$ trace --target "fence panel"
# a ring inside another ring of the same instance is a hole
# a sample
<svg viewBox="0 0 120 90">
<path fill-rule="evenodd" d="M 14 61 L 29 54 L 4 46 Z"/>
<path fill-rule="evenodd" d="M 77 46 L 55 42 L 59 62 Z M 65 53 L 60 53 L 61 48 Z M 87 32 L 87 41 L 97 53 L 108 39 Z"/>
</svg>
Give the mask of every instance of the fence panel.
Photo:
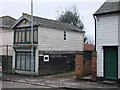
<svg viewBox="0 0 120 90">
<path fill-rule="evenodd" d="M 3 73 L 12 73 L 12 56 L 2 56 L 2 61 Z"/>
</svg>

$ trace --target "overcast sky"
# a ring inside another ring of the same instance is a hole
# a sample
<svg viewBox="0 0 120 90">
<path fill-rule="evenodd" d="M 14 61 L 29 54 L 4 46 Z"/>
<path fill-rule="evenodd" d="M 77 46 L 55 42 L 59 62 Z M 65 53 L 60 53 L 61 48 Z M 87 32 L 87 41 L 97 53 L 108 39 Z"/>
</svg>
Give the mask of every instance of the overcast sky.
<svg viewBox="0 0 120 90">
<path fill-rule="evenodd" d="M 88 0 L 90 1 L 86 0 L 33 0 L 34 2 L 34 16 L 38 16 L 46 18 L 55 20 L 56 19 L 58 15 L 58 11 L 60 11 L 68 8 L 73 6 L 74 5 L 76 6 L 79 12 L 80 16 L 81 19 L 85 27 L 86 34 L 91 38 L 94 38 L 94 20 L 92 14 L 103 4 L 105 0 Z M 22 0 L 18 1 L 12 0 L 1 0 L 0 3 L 0 17 L 3 16 L 4 16 L 8 15 L 13 17 L 17 19 L 22 15 L 22 11 L 23 12 L 30 14 L 30 0 Z"/>
</svg>

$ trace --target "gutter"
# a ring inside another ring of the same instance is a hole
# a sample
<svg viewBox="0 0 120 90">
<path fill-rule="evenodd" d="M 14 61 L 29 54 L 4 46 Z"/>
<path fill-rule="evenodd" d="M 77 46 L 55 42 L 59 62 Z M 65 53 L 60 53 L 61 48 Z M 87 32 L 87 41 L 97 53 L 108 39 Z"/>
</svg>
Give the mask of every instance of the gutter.
<svg viewBox="0 0 120 90">
<path fill-rule="evenodd" d="M 116 10 L 118 11 L 113 11 L 100 13 L 93 14 L 93 16 L 103 15 L 116 13 L 120 13 L 120 10 Z"/>
<path fill-rule="evenodd" d="M 96 16 L 94 14 L 93 16 L 95 23 L 95 52 L 96 50 Z"/>
</svg>

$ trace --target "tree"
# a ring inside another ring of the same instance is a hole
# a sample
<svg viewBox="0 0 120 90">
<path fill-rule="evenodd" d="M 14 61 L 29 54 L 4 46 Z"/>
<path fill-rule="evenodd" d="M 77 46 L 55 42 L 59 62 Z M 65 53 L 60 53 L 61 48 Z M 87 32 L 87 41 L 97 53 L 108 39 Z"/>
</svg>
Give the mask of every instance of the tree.
<svg viewBox="0 0 120 90">
<path fill-rule="evenodd" d="M 84 43 L 87 44 L 93 44 L 94 46 L 94 40 L 92 36 L 90 35 L 85 35 L 84 38 Z"/>
<path fill-rule="evenodd" d="M 75 25 L 76 26 L 81 29 L 84 29 L 84 26 L 81 20 L 80 21 L 80 16 L 78 11 L 74 5 L 73 7 L 68 9 L 69 10 L 62 11 L 60 12 L 58 17 L 57 20 L 63 22 Z"/>
<path fill-rule="evenodd" d="M 78 10 L 77 11 L 75 4 L 73 7 L 63 11 L 63 9 L 60 13 L 58 10 L 59 14 L 57 18 L 57 20 L 63 22 L 71 24 L 78 27 L 78 28 L 83 30 L 84 29 L 84 25 L 80 19 L 80 16 Z M 90 40 L 90 38 L 88 38 L 85 34 L 84 39 L 84 43 L 92 43 Z"/>
<path fill-rule="evenodd" d="M 84 42 L 85 44 L 88 43 L 88 37 L 86 36 L 84 36 Z"/>
</svg>

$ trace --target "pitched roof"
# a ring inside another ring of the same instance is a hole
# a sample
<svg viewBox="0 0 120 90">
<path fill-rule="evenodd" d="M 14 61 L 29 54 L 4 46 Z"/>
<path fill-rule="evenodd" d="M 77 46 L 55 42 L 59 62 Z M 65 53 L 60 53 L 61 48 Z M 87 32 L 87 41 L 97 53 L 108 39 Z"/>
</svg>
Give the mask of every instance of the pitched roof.
<svg viewBox="0 0 120 90">
<path fill-rule="evenodd" d="M 67 30 L 65 29 L 70 30 L 81 32 L 85 33 L 83 32 L 85 31 L 83 31 L 77 27 L 73 25 L 62 22 L 57 21 L 44 18 L 39 17 L 37 16 L 33 16 L 33 23 L 38 25 L 42 27 L 52 28 L 57 29 Z M 29 14 L 23 13 L 22 17 L 21 16 L 20 20 L 19 19 L 18 22 L 16 24 L 19 22 L 20 22 L 21 19 L 22 21 L 23 18 L 27 18 L 29 21 L 31 16 Z M 15 27 L 15 25 L 12 26 Z"/>
<path fill-rule="evenodd" d="M 11 27 L 14 23 L 15 25 L 16 19 L 10 16 L 4 16 L 0 17 L 0 27 L 3 28 L 11 28 Z"/>
<path fill-rule="evenodd" d="M 84 51 L 93 51 L 95 47 L 93 44 L 84 44 Z"/>
<path fill-rule="evenodd" d="M 120 0 L 119 0 L 115 2 L 110 1 L 112 2 L 110 2 L 106 1 L 93 15 L 107 14 L 108 13 L 120 12 Z"/>
</svg>

